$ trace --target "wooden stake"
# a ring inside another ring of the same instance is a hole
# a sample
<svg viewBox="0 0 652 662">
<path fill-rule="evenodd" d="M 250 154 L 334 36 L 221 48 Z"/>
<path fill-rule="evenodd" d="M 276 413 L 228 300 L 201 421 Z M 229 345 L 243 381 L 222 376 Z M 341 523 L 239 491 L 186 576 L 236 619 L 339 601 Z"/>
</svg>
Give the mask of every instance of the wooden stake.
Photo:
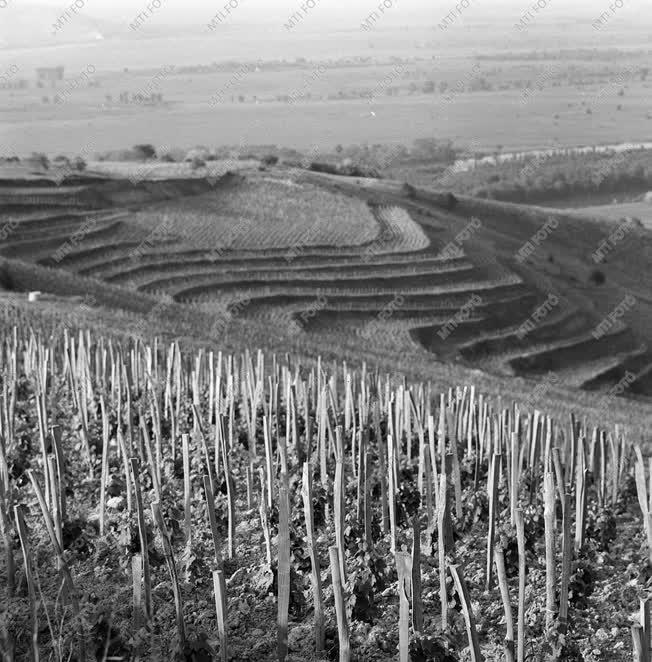
<svg viewBox="0 0 652 662">
<path fill-rule="evenodd" d="M 376 441 L 376 450 L 378 455 L 379 465 L 379 476 L 381 492 L 381 526 L 383 533 L 389 532 L 389 515 L 386 477 L 387 479 L 386 456 L 386 445 L 382 435 L 380 423 L 380 404 L 377 397 L 374 402 L 373 413 L 374 426 Z"/>
<path fill-rule="evenodd" d="M 220 658 L 222 662 L 228 662 L 228 643 L 226 629 L 226 613 L 227 609 L 226 592 L 226 585 L 223 571 L 220 569 L 213 570 L 213 580 L 216 611 L 219 638 L 220 642 Z"/>
<path fill-rule="evenodd" d="M 145 617 L 148 622 L 152 618 L 151 585 L 148 546 L 143 504 L 140 483 L 140 475 L 139 460 L 136 458 L 131 458 L 130 463 L 134 486 L 140 547 L 140 551 L 142 559 L 142 571 L 144 587 L 145 609 Z"/>
<path fill-rule="evenodd" d="M 278 662 L 284 662 L 288 654 L 288 615 L 290 596 L 290 548 L 289 525 L 289 501 L 287 475 L 284 471 L 281 475 L 279 490 L 279 523 L 278 546 Z"/>
<path fill-rule="evenodd" d="M 396 501 L 395 466 L 394 457 L 395 459 L 394 444 L 394 440 L 393 436 L 388 434 L 387 440 L 388 454 L 388 464 L 387 468 L 388 478 L 388 503 L 390 531 L 390 551 L 394 552 L 396 548 Z"/>
<path fill-rule="evenodd" d="M 463 577 L 462 570 L 456 565 L 451 565 L 450 569 L 460 601 L 463 614 L 465 621 L 471 656 L 471 662 L 481 662 L 483 658 L 480 651 L 479 641 L 467 588 Z"/>
<path fill-rule="evenodd" d="M 340 561 L 338 557 L 338 549 L 336 545 L 329 548 L 329 555 L 337 623 L 339 639 L 339 662 L 350 662 L 351 657 L 350 652 L 350 647 L 349 630 L 345 606 L 344 592 L 340 570 Z"/>
<path fill-rule="evenodd" d="M 131 562 L 132 576 L 133 604 L 133 614 L 132 614 L 134 630 L 137 632 L 142 626 L 143 619 L 142 590 L 143 560 L 143 554 L 137 553 L 132 556 Z M 138 650 L 136 654 L 141 654 Z"/>
<path fill-rule="evenodd" d="M 640 599 L 640 619 L 644 637 L 644 644 L 645 662 L 650 662 L 650 654 L 651 650 L 650 645 L 651 630 L 650 619 L 650 605 L 649 598 Z"/>
<path fill-rule="evenodd" d="M 102 452 L 101 467 L 100 490 L 100 536 L 104 536 L 105 529 L 106 507 L 106 485 L 108 481 L 108 463 L 109 441 L 109 423 L 103 396 L 100 396 L 100 402 L 102 414 Z"/>
<path fill-rule="evenodd" d="M 546 627 L 549 632 L 552 628 L 555 610 L 556 574 L 555 543 L 555 493 L 554 478 L 552 472 L 546 471 L 544 474 L 544 488 L 543 492 L 544 500 L 545 547 L 546 561 Z"/>
<path fill-rule="evenodd" d="M 643 627 L 639 624 L 635 624 L 631 626 L 634 654 L 634 662 L 645 662 L 646 658 L 646 642 Z"/>
<path fill-rule="evenodd" d="M 496 512 L 498 504 L 498 486 L 500 463 L 500 454 L 494 453 L 491 464 L 491 468 L 488 480 L 489 506 L 489 518 L 487 542 L 486 573 L 486 579 L 485 590 L 490 591 L 492 583 L 493 562 L 496 522 Z"/>
<path fill-rule="evenodd" d="M 509 595 L 509 589 L 505 564 L 504 553 L 502 547 L 496 547 L 495 554 L 496 570 L 505 616 L 506 625 L 505 652 L 505 658 L 506 662 L 514 662 L 515 658 L 514 635 L 514 629 L 512 607 Z"/>
<path fill-rule="evenodd" d="M 161 511 L 159 502 L 153 502 L 151 508 L 153 518 L 161 534 L 164 554 L 170 577 L 175 607 L 177 631 L 180 647 L 182 650 L 185 645 L 185 626 L 183 614 L 183 608 L 176 567 L 172 546 L 169 534 L 165 525 Z"/>
<path fill-rule="evenodd" d="M 374 548 L 372 525 L 372 508 L 371 504 L 372 498 L 371 492 L 372 488 L 372 473 L 373 469 L 371 465 L 371 461 L 369 449 L 369 432 L 367 428 L 363 437 L 365 446 L 364 459 L 364 502 L 363 506 L 364 526 L 364 543 L 368 551 Z"/>
<path fill-rule="evenodd" d="M 526 571 L 525 540 L 524 518 L 523 512 L 519 507 L 516 512 L 516 526 L 519 563 L 519 582 L 518 605 L 517 657 L 517 662 L 525 662 L 525 605 Z"/>
<path fill-rule="evenodd" d="M 334 486 L 334 516 L 335 540 L 339 551 L 340 569 L 340 573 L 343 583 L 346 583 L 344 532 L 344 505 L 345 501 L 344 488 L 344 468 L 343 461 L 344 451 L 341 425 L 336 428 L 336 464 Z"/>
<path fill-rule="evenodd" d="M 54 452 L 56 464 L 57 480 L 59 491 L 59 497 L 60 501 L 59 510 L 62 525 L 67 519 L 66 488 L 65 457 L 63 452 L 62 439 L 62 431 L 60 425 L 53 425 L 50 429 L 50 435 Z"/>
<path fill-rule="evenodd" d="M 421 559 L 420 536 L 420 525 L 418 515 L 413 516 L 413 540 L 411 566 L 412 570 L 411 587 L 412 585 L 412 617 L 413 629 L 417 632 L 423 631 L 423 607 L 421 591 L 422 582 L 421 581 Z"/>
<path fill-rule="evenodd" d="M 272 561 L 271 536 L 269 528 L 267 512 L 266 489 L 266 483 L 263 469 L 259 467 L 259 477 L 261 486 L 261 490 L 259 506 L 259 511 L 261 526 L 264 538 L 266 551 L 266 561 L 268 566 L 271 567 Z"/>
<path fill-rule="evenodd" d="M 192 516 L 191 503 L 191 484 L 190 465 L 189 442 L 189 435 L 185 432 L 182 436 L 182 448 L 183 468 L 184 478 L 183 482 L 184 488 L 184 529 L 186 542 L 189 543 L 191 539 Z"/>
<path fill-rule="evenodd" d="M 563 534 L 562 553 L 562 571 L 559 604 L 559 615 L 560 629 L 563 634 L 567 632 L 568 618 L 568 600 L 573 547 L 572 543 L 571 532 L 570 493 L 564 493 L 564 506 L 562 512 L 562 530 Z"/>
<path fill-rule="evenodd" d="M 309 462 L 305 462 L 303 466 L 303 474 L 302 493 L 306 525 L 307 541 L 307 547 L 311 562 L 311 580 L 313 593 L 316 653 L 324 651 L 325 638 L 324 619 L 321 583 L 320 564 L 316 548 L 312 501 L 312 481 L 311 468 Z"/>
<path fill-rule="evenodd" d="M 518 507 L 520 476 L 519 449 L 519 438 L 517 432 L 512 432 L 511 437 L 510 462 L 510 515 L 511 525 L 514 526 L 516 521 L 516 511 Z"/>
<path fill-rule="evenodd" d="M 447 570 L 446 549 L 446 534 L 447 492 L 446 479 L 445 474 L 440 477 L 440 489 L 438 501 L 438 551 L 439 573 L 440 586 L 439 590 L 441 611 L 441 626 L 444 633 L 448 628 L 448 601 L 446 583 Z"/>
<path fill-rule="evenodd" d="M 27 528 L 25 524 L 23 511 L 24 506 L 18 505 L 14 507 L 14 513 L 16 524 L 16 528 L 20 541 L 24 564 L 25 574 L 32 617 L 31 621 L 32 629 L 31 643 L 32 651 L 32 658 L 33 662 L 39 662 L 40 658 L 38 643 L 39 624 L 38 621 L 38 604 L 32 567 L 32 553 Z"/>
<path fill-rule="evenodd" d="M 410 555 L 406 552 L 396 552 L 395 559 L 397 568 L 398 578 L 399 608 L 399 658 L 400 662 L 409 662 L 409 623 L 410 599 L 412 591 L 412 565 Z"/>
<path fill-rule="evenodd" d="M 583 468 L 583 460 L 581 457 L 577 464 L 576 497 L 575 530 L 575 551 L 577 552 L 584 546 L 585 532 L 585 519 L 587 503 L 587 480 L 588 470 Z"/>
<path fill-rule="evenodd" d="M 217 524 L 215 512 L 214 496 L 211 489 L 211 482 L 209 476 L 206 474 L 203 478 L 204 490 L 207 506 L 207 511 L 213 544 L 215 561 L 219 569 L 222 569 L 223 565 L 223 561 L 220 549 L 220 544 Z"/>
<path fill-rule="evenodd" d="M 266 459 L 265 470 L 267 486 L 267 496 L 268 500 L 267 505 L 268 509 L 272 510 L 273 504 L 273 453 L 271 441 L 271 420 L 264 416 L 263 419 L 263 427 Z"/>
<path fill-rule="evenodd" d="M 227 549 L 229 559 L 232 559 L 234 554 L 236 525 L 235 520 L 236 516 L 235 505 L 235 490 L 232 473 L 231 473 L 229 452 L 224 434 L 221 441 L 224 472 L 227 489 L 228 523 L 228 532 Z M 232 432 L 232 428 L 230 428 L 230 435 Z"/>
</svg>

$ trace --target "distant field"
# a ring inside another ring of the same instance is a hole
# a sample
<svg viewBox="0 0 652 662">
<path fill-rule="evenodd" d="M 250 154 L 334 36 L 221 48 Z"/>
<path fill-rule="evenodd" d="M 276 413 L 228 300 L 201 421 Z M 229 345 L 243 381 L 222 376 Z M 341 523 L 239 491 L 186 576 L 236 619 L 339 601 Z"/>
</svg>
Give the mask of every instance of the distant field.
<svg viewBox="0 0 652 662">
<path fill-rule="evenodd" d="M 337 101 L 308 101 L 291 105 L 274 102 L 265 105 L 228 103 L 215 108 L 209 107 L 207 99 L 179 103 L 167 108 L 138 108 L 105 112 L 79 104 L 61 109 L 33 107 L 27 120 L 23 106 L 1 113 L 0 141 L 4 153 L 28 153 L 35 150 L 51 153 L 75 154 L 86 150 L 101 151 L 143 142 L 175 147 L 203 144 L 271 144 L 330 151 L 338 144 L 409 142 L 428 135 L 437 127 L 436 135 L 451 139 L 460 144 L 474 143 L 478 149 L 491 151 L 501 144 L 505 150 L 523 150 L 544 147 L 564 147 L 646 139 L 652 135 L 652 119 L 648 119 L 650 88 L 638 83 L 630 92 L 622 111 L 617 111 L 618 97 L 606 99 L 590 118 L 581 107 L 568 108 L 568 102 L 580 102 L 585 95 L 572 88 L 547 90 L 539 95 L 525 108 L 520 107 L 518 91 L 479 92 L 460 96 L 440 114 L 435 114 L 434 106 L 437 97 L 421 95 L 395 98 L 380 98 L 373 107 L 363 100 Z"/>
<path fill-rule="evenodd" d="M 379 49 L 366 40 L 360 42 L 357 59 L 335 61 L 316 52 L 311 61 L 281 60 L 258 69 L 250 65 L 225 71 L 183 72 L 181 52 L 161 50 L 161 61 L 147 70 L 125 70 L 103 60 L 100 45 L 86 46 L 89 59 L 77 61 L 66 69 L 67 81 L 55 89 L 0 90 L 0 153 L 40 151 L 69 154 L 112 150 L 146 142 L 161 146 L 190 148 L 195 145 L 273 144 L 329 152 L 338 144 L 410 143 L 415 139 L 433 136 L 492 153 L 499 146 L 508 151 L 644 140 L 652 136 L 652 117 L 649 106 L 652 81 L 633 76 L 611 90 L 606 83 L 628 66 L 635 70 L 648 62 L 639 54 L 613 56 L 597 50 L 593 59 L 570 55 L 563 61 L 570 72 L 547 82 L 544 74 L 561 63 L 552 55 L 535 61 L 486 46 L 485 59 L 463 56 L 457 50 L 426 49 L 427 40 L 418 48 L 395 48 L 396 60 L 390 60 L 385 42 L 394 38 L 405 46 L 410 36 L 387 33 L 374 39 Z M 165 102 L 158 106 L 118 103 L 120 93 L 162 93 Z M 30 79 L 35 56 L 14 54 L 22 76 Z M 92 62 L 94 86 L 72 84 L 83 72 Z M 254 51 L 240 62 L 254 62 L 260 55 Z M 435 84 L 433 93 L 422 92 L 427 80 Z M 524 88 L 532 87 L 528 102 L 522 104 Z M 53 104 L 55 94 L 63 95 L 63 103 Z M 458 91 L 460 83 L 477 91 Z M 208 57 L 197 52 L 196 62 Z M 374 95 L 372 99 L 359 98 L 365 93 Z M 222 99 L 211 106 L 213 96 Z"/>
</svg>

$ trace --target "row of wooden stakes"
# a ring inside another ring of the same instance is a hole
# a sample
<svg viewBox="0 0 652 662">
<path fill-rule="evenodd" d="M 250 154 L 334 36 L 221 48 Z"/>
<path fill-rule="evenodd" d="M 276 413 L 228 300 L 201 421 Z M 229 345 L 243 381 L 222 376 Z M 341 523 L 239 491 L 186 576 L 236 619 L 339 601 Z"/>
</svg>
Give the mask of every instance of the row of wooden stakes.
<svg viewBox="0 0 652 662">
<path fill-rule="evenodd" d="M 568 586 L 573 556 L 584 545 L 587 496 L 592 487 L 601 506 L 615 505 L 634 450 L 634 472 L 648 541 L 652 541 L 652 490 L 648 489 L 645 463 L 639 447 L 633 447 L 619 429 L 611 433 L 571 418 L 568 431 L 541 412 L 522 412 L 515 402 L 494 412 L 489 401 L 471 387 L 454 388 L 434 399 L 429 385 L 395 384 L 388 376 L 318 363 L 309 370 L 258 352 L 254 360 L 247 352 L 239 357 L 200 352 L 188 358 L 175 343 L 165 347 L 136 344 L 128 349 L 87 333 L 42 341 L 33 333 L 21 338 L 16 329 L 2 343 L 3 387 L 0 421 L 0 509 L 5 533 L 14 525 L 20 538 L 26 575 L 32 558 L 21 504 L 13 504 L 5 449 L 13 443 L 19 373 L 24 373 L 34 386 L 41 453 L 40 476 L 28 474 L 75 613 L 80 611 L 74 584 L 63 553 L 61 526 L 66 519 L 67 461 L 61 427 L 50 425 L 54 385 L 64 382 L 79 420 L 89 474 L 98 479 L 89 436 L 93 420 L 101 421 L 102 437 L 99 483 L 100 535 L 105 534 L 110 452 L 115 452 L 123 473 L 127 510 L 136 511 L 141 549 L 147 549 L 144 500 L 140 483 L 142 470 L 149 472 L 155 497 L 149 507 L 160 536 L 173 587 L 179 640 L 185 640 L 185 627 L 173 548 L 161 512 L 164 458 L 176 459 L 179 439 L 183 466 L 184 533 L 188 541 L 192 535 L 191 456 L 196 452 L 205 467 L 202 481 L 218 570 L 213 575 L 221 655 L 227 660 L 226 586 L 222 563 L 223 542 L 218 535 L 213 498 L 219 476 L 227 485 L 228 516 L 227 555 L 233 558 L 237 515 L 234 461 L 245 465 L 247 508 L 254 507 L 254 477 L 259 477 L 258 504 L 268 564 L 274 559 L 267 517 L 276 499 L 279 510 L 278 564 L 279 660 L 287 657 L 290 553 L 288 475 L 300 470 L 315 609 L 315 647 L 320 651 L 324 644 L 324 611 L 312 513 L 312 478 L 317 474 L 322 485 L 333 484 L 332 522 L 335 536 L 329 553 L 342 660 L 350 658 L 345 602 L 347 580 L 344 529 L 346 477 L 356 480 L 356 512 L 364 527 L 365 545 L 373 547 L 370 494 L 373 469 L 378 469 L 381 496 L 380 515 L 382 532 L 388 535 L 399 575 L 400 659 L 407 661 L 410 617 L 415 633 L 422 629 L 420 541 L 421 520 L 413 518 L 412 554 L 398 551 L 397 506 L 400 461 L 415 462 L 426 530 L 437 530 L 442 629 L 448 628 L 447 576 L 452 576 L 464 613 L 472 659 L 482 657 L 462 567 L 447 562 L 451 510 L 463 517 L 462 462 L 473 463 L 474 488 L 484 489 L 479 480 L 486 470 L 489 507 L 485 589 L 497 579 L 506 615 L 505 658 L 525 660 L 525 534 L 520 502 L 535 499 L 534 488 L 523 489 L 523 477 L 528 472 L 531 486 L 543 485 L 546 570 L 546 625 L 551 629 L 556 616 L 563 631 L 568 625 Z M 515 629 L 502 549 L 496 547 L 495 535 L 499 516 L 498 493 L 503 485 L 509 494 L 509 521 L 516 531 L 519 551 L 519 586 Z M 153 610 L 147 554 L 133 556 L 134 612 L 136 623 L 150 619 Z M 640 624 L 631 626 L 636 659 L 649 661 L 649 610 L 644 600 Z M 236 442 L 237 423 L 242 419 L 248 431 L 246 450 Z M 556 536 L 561 533 L 561 574 L 557 601 Z M 37 625 L 36 592 L 28 577 L 33 608 L 35 656 Z M 110 415 L 117 417 L 115 440 L 111 438 Z M 561 504 L 562 522 L 556 518 L 556 500 Z M 163 435 L 163 422 L 170 423 L 170 436 Z M 262 426 L 262 455 L 256 441 Z M 79 633 L 80 656 L 85 640 Z"/>
</svg>

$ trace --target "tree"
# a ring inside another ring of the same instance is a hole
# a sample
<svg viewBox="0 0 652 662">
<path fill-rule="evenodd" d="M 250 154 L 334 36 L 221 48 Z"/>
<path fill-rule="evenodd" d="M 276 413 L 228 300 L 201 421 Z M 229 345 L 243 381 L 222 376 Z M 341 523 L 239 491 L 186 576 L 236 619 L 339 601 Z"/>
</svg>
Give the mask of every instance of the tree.
<svg viewBox="0 0 652 662">
<path fill-rule="evenodd" d="M 85 160 L 80 156 L 76 156 L 73 160 L 71 164 L 72 168 L 78 172 L 82 172 L 86 170 L 87 164 Z"/>
<path fill-rule="evenodd" d="M 155 158 L 156 154 L 156 150 L 154 146 L 150 144 L 140 144 L 134 146 L 134 150 L 139 158 L 145 160 L 149 160 Z"/>
<path fill-rule="evenodd" d="M 40 168 L 44 170 L 48 170 L 50 163 L 48 158 L 46 154 L 42 153 L 33 152 L 29 160 L 34 167 Z"/>
<path fill-rule="evenodd" d="M 204 159 L 199 156 L 194 156 L 191 161 L 191 169 L 193 170 L 197 170 L 206 167 L 206 163 Z"/>
</svg>

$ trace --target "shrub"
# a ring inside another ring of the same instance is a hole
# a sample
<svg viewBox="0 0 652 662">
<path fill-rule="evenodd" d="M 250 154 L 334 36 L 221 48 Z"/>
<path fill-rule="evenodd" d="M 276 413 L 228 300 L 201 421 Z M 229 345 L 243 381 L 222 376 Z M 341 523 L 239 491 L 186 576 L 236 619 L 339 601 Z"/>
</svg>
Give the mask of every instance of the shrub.
<svg viewBox="0 0 652 662">
<path fill-rule="evenodd" d="M 210 152 L 206 147 L 200 146 L 191 149 L 187 152 L 185 156 L 184 161 L 188 163 L 192 163 L 196 159 L 200 159 L 204 161 L 209 160 Z"/>
<path fill-rule="evenodd" d="M 48 157 L 43 153 L 39 153 L 33 152 L 27 161 L 32 167 L 39 168 L 44 170 L 48 170 L 50 163 Z"/>
<path fill-rule="evenodd" d="M 156 157 L 156 150 L 154 146 L 150 144 L 141 144 L 133 146 L 133 148 L 136 153 L 141 159 L 146 160 L 152 159 Z"/>
<path fill-rule="evenodd" d="M 339 174 L 337 166 L 328 163 L 320 162 L 311 162 L 309 169 L 312 171 L 330 174 Z"/>
<path fill-rule="evenodd" d="M 591 273 L 589 279 L 592 283 L 599 286 L 606 282 L 606 277 L 603 271 L 598 269 L 594 269 Z"/>
<path fill-rule="evenodd" d="M 73 169 L 79 172 L 85 171 L 87 167 L 86 161 L 80 156 L 76 156 L 72 161 L 71 165 Z"/>
<path fill-rule="evenodd" d="M 357 164 L 341 165 L 338 169 L 339 174 L 340 174 L 352 177 L 377 178 L 381 177 L 380 173 L 376 169 Z"/>
<path fill-rule="evenodd" d="M 6 265 L 2 264 L 0 267 L 0 289 L 7 291 L 15 291 L 15 285 L 13 279 L 9 270 Z"/>
<path fill-rule="evenodd" d="M 268 155 L 263 156 L 262 161 L 263 164 L 267 166 L 273 166 L 277 164 L 279 160 L 279 157 L 275 155 L 271 154 L 266 154 Z"/>
<path fill-rule="evenodd" d="M 299 160 L 295 159 L 284 159 L 283 161 L 283 165 L 289 168 L 302 169 L 304 168 L 304 164 Z"/>
<path fill-rule="evenodd" d="M 402 187 L 402 193 L 407 197 L 414 200 L 417 196 L 417 192 L 415 187 L 407 182 L 405 182 Z"/>
<path fill-rule="evenodd" d="M 446 196 L 446 207 L 448 210 L 452 210 L 456 208 L 459 202 L 457 198 L 454 194 L 449 192 Z"/>
<path fill-rule="evenodd" d="M 184 161 L 189 152 L 181 148 L 174 147 L 158 151 L 158 156 L 159 160 L 167 162 L 171 162 L 180 163 Z M 206 158 L 204 154 L 199 154 L 204 158 Z"/>
</svg>

